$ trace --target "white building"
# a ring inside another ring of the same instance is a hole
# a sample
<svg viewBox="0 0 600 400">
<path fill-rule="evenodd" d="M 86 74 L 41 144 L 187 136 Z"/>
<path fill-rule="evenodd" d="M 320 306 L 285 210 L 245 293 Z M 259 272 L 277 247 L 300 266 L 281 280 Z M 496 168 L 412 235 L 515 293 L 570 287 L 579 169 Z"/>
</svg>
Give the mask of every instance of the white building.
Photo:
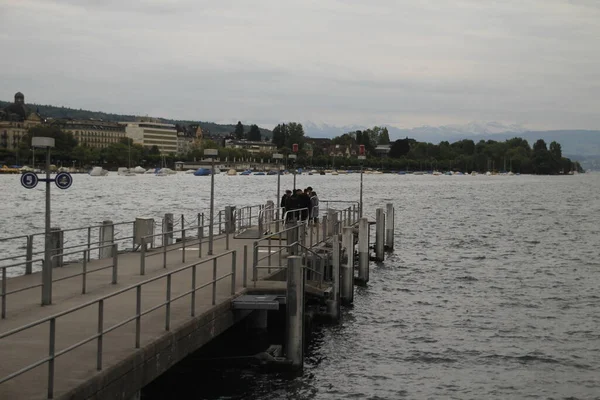
<svg viewBox="0 0 600 400">
<path fill-rule="evenodd" d="M 135 144 L 139 144 L 149 148 L 156 145 L 162 154 L 173 154 L 178 152 L 178 137 L 175 125 L 171 124 L 166 124 L 154 122 L 125 122 L 126 127 L 125 132 L 127 137 L 132 139 Z"/>
</svg>

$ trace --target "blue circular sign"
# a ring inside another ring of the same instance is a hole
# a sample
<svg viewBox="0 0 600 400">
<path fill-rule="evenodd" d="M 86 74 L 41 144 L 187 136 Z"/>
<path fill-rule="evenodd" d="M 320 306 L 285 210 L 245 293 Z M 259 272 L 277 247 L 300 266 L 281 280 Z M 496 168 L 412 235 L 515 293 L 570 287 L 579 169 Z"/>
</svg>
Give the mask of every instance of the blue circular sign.
<svg viewBox="0 0 600 400">
<path fill-rule="evenodd" d="M 73 181 L 72 177 L 69 173 L 65 172 L 60 172 L 62 173 L 57 174 L 55 178 L 55 183 L 58 188 L 63 189 L 67 189 L 72 185 Z"/>
<path fill-rule="evenodd" d="M 36 187 L 38 183 L 38 178 L 36 174 L 32 172 L 27 172 L 22 174 L 21 178 L 21 182 L 22 186 L 28 189 L 32 189 Z"/>
</svg>

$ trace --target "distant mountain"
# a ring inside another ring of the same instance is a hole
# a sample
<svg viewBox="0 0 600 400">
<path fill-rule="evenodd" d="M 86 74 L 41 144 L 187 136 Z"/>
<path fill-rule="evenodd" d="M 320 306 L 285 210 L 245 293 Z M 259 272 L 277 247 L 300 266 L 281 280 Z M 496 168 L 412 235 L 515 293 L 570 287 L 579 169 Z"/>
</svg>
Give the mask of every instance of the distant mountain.
<svg viewBox="0 0 600 400">
<path fill-rule="evenodd" d="M 564 154 L 577 157 L 600 157 L 600 131 L 582 130 L 529 131 L 517 125 L 506 125 L 495 122 L 485 123 L 474 122 L 464 125 L 451 125 L 435 127 L 427 126 L 405 129 L 387 126 L 391 140 L 408 137 L 421 141 L 436 143 L 443 141 L 453 142 L 464 139 L 471 139 L 475 141 L 484 140 L 492 140 L 503 141 L 515 137 L 521 137 L 529 141 L 530 145 L 540 138 L 547 142 L 556 141 L 560 143 Z M 319 125 L 309 122 L 303 124 L 307 135 L 313 137 L 331 137 L 336 136 L 359 129 L 364 130 L 368 127 L 360 126 L 337 127 L 325 124 Z"/>
<path fill-rule="evenodd" d="M 57 119 L 67 118 L 78 119 L 92 119 L 115 122 L 133 121 L 139 116 L 108 113 L 103 112 L 69 108 L 67 107 L 60 107 L 49 105 L 27 104 L 27 106 L 30 110 L 39 112 L 42 116 Z M 219 124 L 211 122 L 183 120 L 177 120 L 165 118 L 158 118 L 161 122 L 165 123 L 185 125 L 199 124 L 203 130 L 208 130 L 215 135 L 223 135 L 231 133 L 235 131 L 235 125 L 231 124 Z M 263 137 L 271 137 L 272 133 L 269 129 L 260 128 Z M 11 103 L 0 101 L 0 108 L 4 108 Z M 245 125 L 245 130 L 249 131 L 250 125 Z"/>
</svg>

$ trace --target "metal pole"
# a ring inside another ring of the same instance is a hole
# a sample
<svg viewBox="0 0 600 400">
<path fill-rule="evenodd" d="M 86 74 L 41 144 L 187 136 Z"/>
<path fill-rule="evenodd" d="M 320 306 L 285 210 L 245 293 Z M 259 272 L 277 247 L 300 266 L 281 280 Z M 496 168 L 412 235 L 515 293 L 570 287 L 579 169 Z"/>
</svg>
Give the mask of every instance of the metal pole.
<svg viewBox="0 0 600 400">
<path fill-rule="evenodd" d="M 359 270 L 358 277 L 361 282 L 365 285 L 369 280 L 369 223 L 367 218 L 361 218 L 359 221 L 358 248 L 359 254 Z"/>
<path fill-rule="evenodd" d="M 304 321 L 304 286 L 305 280 L 304 269 L 302 263 L 302 258 L 298 256 L 292 256 L 288 258 L 287 283 L 286 306 L 287 310 L 286 315 L 286 357 L 295 368 L 303 368 Z"/>
<path fill-rule="evenodd" d="M 334 322 L 338 321 L 340 317 L 340 245 L 338 236 L 334 235 L 332 239 L 332 298 L 327 301 L 327 307 L 329 315 Z"/>
<path fill-rule="evenodd" d="M 281 170 L 280 165 L 278 162 L 278 166 L 277 191 L 277 202 L 274 204 L 277 204 L 277 213 L 276 228 L 276 232 L 279 232 L 279 227 L 280 211 L 281 201 L 280 188 L 280 184 Z"/>
<path fill-rule="evenodd" d="M 209 256 L 213 255 L 213 236 L 214 214 L 214 158 L 211 158 L 211 184 L 210 207 L 210 216 L 209 233 L 208 254 Z"/>
<path fill-rule="evenodd" d="M 386 206 L 387 210 L 386 215 L 387 215 L 386 232 L 386 246 L 389 251 L 393 251 L 394 247 L 394 207 L 392 203 L 388 203 Z"/>
<path fill-rule="evenodd" d="M 376 241 L 375 245 L 376 249 L 376 260 L 382 262 L 380 261 L 384 261 L 384 242 L 385 220 L 385 216 L 384 211 L 381 207 L 376 210 Z"/>
<path fill-rule="evenodd" d="M 361 164 L 360 183 L 360 196 L 359 213 L 359 217 L 362 218 L 363 214 L 363 172 L 364 168 L 363 164 Z"/>
<path fill-rule="evenodd" d="M 50 177 L 50 147 L 47 147 L 46 152 L 46 191 L 45 214 L 45 240 L 44 261 L 42 279 L 43 279 L 42 290 L 42 305 L 50 305 L 52 302 L 52 273 L 51 250 L 51 246 L 52 240 L 50 227 L 51 223 L 51 216 Z"/>
<path fill-rule="evenodd" d="M 341 267 L 342 278 L 341 281 L 341 299 L 343 303 L 347 305 L 353 303 L 354 281 L 353 283 L 354 275 L 354 237 L 353 228 L 344 226 L 342 240 L 343 242 L 344 258 L 345 263 Z"/>
</svg>

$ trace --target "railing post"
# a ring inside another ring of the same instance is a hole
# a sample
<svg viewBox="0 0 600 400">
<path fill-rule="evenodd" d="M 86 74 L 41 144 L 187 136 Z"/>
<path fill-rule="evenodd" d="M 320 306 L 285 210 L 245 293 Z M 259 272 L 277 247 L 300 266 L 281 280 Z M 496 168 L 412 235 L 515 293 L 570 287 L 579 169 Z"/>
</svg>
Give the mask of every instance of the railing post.
<svg viewBox="0 0 600 400">
<path fill-rule="evenodd" d="M 231 289 L 231 293 L 232 297 L 235 293 L 236 277 L 236 269 L 237 253 L 235 249 L 232 253 L 232 270 Z"/>
<path fill-rule="evenodd" d="M 257 270 L 258 262 L 258 242 L 254 242 L 253 249 L 253 261 L 252 265 L 253 269 L 253 277 L 254 285 L 256 288 L 256 284 L 258 277 L 258 268 Z"/>
<path fill-rule="evenodd" d="M 323 241 L 326 241 L 328 236 L 327 234 L 328 226 L 328 220 L 327 215 L 324 215 L 322 218 L 322 237 Z"/>
<path fill-rule="evenodd" d="M 327 301 L 327 306 L 330 317 L 335 323 L 339 320 L 341 311 L 340 306 L 340 274 L 341 250 L 338 236 L 334 235 L 332 238 L 332 246 L 333 244 L 332 253 L 332 298 Z"/>
<path fill-rule="evenodd" d="M 167 246 L 162 246 L 163 260 L 163 268 L 166 268 L 167 266 Z M 163 242 L 164 244 L 165 240 L 169 240 L 166 237 L 167 233 L 163 233 Z"/>
<path fill-rule="evenodd" d="M 141 242 L 140 249 L 141 247 L 140 256 L 140 275 L 145 275 L 145 270 L 146 246 L 146 242 L 144 237 L 141 238 Z"/>
<path fill-rule="evenodd" d="M 49 332 L 49 349 L 48 372 L 48 391 L 47 395 L 48 399 L 53 399 L 54 383 L 54 377 L 55 355 L 55 351 L 56 329 L 56 318 L 52 318 L 50 321 Z"/>
<path fill-rule="evenodd" d="M 172 275 L 168 273 L 167 278 L 166 299 L 166 307 L 165 326 L 165 330 L 168 331 L 170 330 L 170 324 L 171 302 L 171 279 Z"/>
<path fill-rule="evenodd" d="M 173 244 L 173 233 L 174 221 L 174 217 L 172 213 L 166 213 L 164 217 L 162 231 L 163 229 L 163 247 Z"/>
<path fill-rule="evenodd" d="M 27 261 L 25 269 L 25 274 L 31 274 L 32 272 L 32 261 L 31 261 L 33 257 L 33 235 L 29 235 L 28 237 L 27 235 L 26 252 L 26 259 Z"/>
<path fill-rule="evenodd" d="M 82 294 L 86 294 L 87 284 L 86 280 L 87 278 L 87 269 L 88 255 L 89 251 L 84 249 L 83 253 L 82 270 Z"/>
<path fill-rule="evenodd" d="M 1 308 L 1 315 L 2 319 L 6 319 L 6 290 L 7 292 L 6 285 L 6 281 L 7 277 L 6 268 L 2 268 L 2 280 L 1 289 L 2 287 L 1 299 L 2 303 Z"/>
<path fill-rule="evenodd" d="M 136 286 L 136 329 L 135 348 L 140 348 L 141 326 L 141 285 Z"/>
<path fill-rule="evenodd" d="M 99 252 L 99 259 L 103 259 L 112 257 L 112 246 L 111 246 L 114 242 L 114 226 L 113 221 L 105 220 L 100 228 L 99 233 L 100 238 L 99 243 L 100 247 Z"/>
<path fill-rule="evenodd" d="M 182 263 L 184 263 L 186 258 L 185 256 L 186 248 L 186 232 L 184 228 L 182 231 L 182 244 L 181 248 L 182 256 Z"/>
<path fill-rule="evenodd" d="M 243 256 L 243 287 L 246 288 L 247 286 L 247 277 L 248 257 L 248 245 L 244 245 Z"/>
<path fill-rule="evenodd" d="M 218 216 L 218 234 L 219 236 L 222 232 L 222 213 L 223 212 L 219 211 Z"/>
<path fill-rule="evenodd" d="M 213 272 L 212 291 L 212 305 L 216 305 L 216 287 L 217 281 L 216 283 L 217 275 L 217 259 L 216 256 L 213 260 Z"/>
<path fill-rule="evenodd" d="M 62 253 L 65 251 L 63 250 L 64 244 L 64 234 L 60 228 L 56 227 L 51 229 L 51 255 L 56 256 L 56 257 L 51 258 L 52 262 L 51 261 L 52 268 L 61 267 L 63 266 L 63 258 Z"/>
<path fill-rule="evenodd" d="M 103 323 L 104 305 L 104 301 L 102 298 L 98 303 L 98 321 L 97 332 L 98 336 L 97 343 L 97 367 L 96 365 L 98 371 L 102 370 L 103 358 Z"/>
<path fill-rule="evenodd" d="M 192 270 L 191 299 L 191 316 L 194 317 L 195 315 L 196 293 L 196 281 L 197 269 L 197 265 L 193 265 Z"/>
<path fill-rule="evenodd" d="M 116 243 L 112 245 L 113 268 L 112 269 L 112 284 L 117 284 L 118 276 L 118 243 L 117 245 Z"/>
<path fill-rule="evenodd" d="M 369 280 L 369 223 L 367 218 L 361 218 L 359 221 L 358 248 L 359 254 L 359 268 L 358 279 L 362 282 L 360 283 L 366 284 Z"/>
<path fill-rule="evenodd" d="M 199 221 L 200 221 L 198 230 L 199 234 L 198 235 L 199 241 L 198 258 L 202 258 L 202 245 L 204 234 L 204 215 L 203 213 L 198 215 Z"/>
<path fill-rule="evenodd" d="M 353 228 L 349 227 L 344 227 L 343 230 L 343 238 L 342 236 L 344 254 L 343 257 L 343 262 L 341 268 L 342 276 L 341 295 L 341 299 L 344 304 L 348 305 L 353 303 L 354 287 L 354 237 Z"/>
<path fill-rule="evenodd" d="M 301 257 L 297 256 L 292 256 L 288 258 L 287 280 L 286 309 L 286 344 L 285 349 L 286 357 L 295 368 L 302 368 L 303 364 L 304 338 L 304 296 L 305 274 Z"/>
<path fill-rule="evenodd" d="M 386 246 L 388 251 L 393 251 L 394 247 L 394 217 L 395 219 L 394 212 L 395 212 L 394 207 L 392 203 L 387 203 L 386 208 L 387 208 L 386 217 Z"/>
<path fill-rule="evenodd" d="M 376 260 L 380 262 L 384 260 L 384 242 L 385 220 L 385 216 L 384 211 L 381 207 L 376 210 L 376 240 L 375 244 L 376 250 Z"/>
<path fill-rule="evenodd" d="M 88 261 L 92 260 L 91 259 L 91 250 L 90 252 L 91 244 L 91 232 L 92 228 L 88 226 L 87 231 L 87 239 Z"/>
<path fill-rule="evenodd" d="M 181 228 L 179 228 L 183 231 L 185 228 L 185 219 L 183 214 L 181 214 Z"/>
</svg>

